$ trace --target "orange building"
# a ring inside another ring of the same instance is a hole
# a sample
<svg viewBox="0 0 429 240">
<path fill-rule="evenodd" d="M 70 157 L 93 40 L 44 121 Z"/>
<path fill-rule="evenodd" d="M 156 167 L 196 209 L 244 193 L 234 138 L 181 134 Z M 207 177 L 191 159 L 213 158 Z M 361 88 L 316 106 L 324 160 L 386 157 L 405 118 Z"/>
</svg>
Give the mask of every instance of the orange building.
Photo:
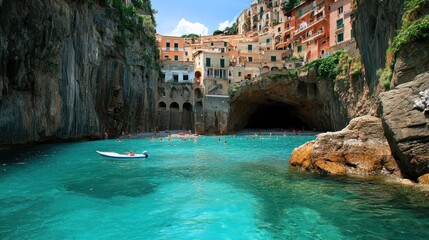
<svg viewBox="0 0 429 240">
<path fill-rule="evenodd" d="M 158 48 L 160 51 L 160 59 L 165 60 L 180 61 L 184 61 L 185 59 L 185 39 L 180 37 L 168 36 L 163 36 L 159 34 L 156 35 L 156 36 L 158 44 Z"/>
<path fill-rule="evenodd" d="M 329 37 L 330 41 L 329 42 L 330 47 L 333 47 L 337 45 L 352 39 L 353 38 L 351 18 L 352 12 L 352 0 L 328 0 L 329 18 L 329 25 L 331 29 Z"/>
</svg>

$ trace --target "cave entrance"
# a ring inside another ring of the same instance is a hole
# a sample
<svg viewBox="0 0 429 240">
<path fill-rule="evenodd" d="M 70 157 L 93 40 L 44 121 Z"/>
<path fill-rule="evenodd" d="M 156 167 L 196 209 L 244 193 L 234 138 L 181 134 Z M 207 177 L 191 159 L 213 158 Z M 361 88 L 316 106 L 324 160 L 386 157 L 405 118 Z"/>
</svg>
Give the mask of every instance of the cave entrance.
<svg viewBox="0 0 429 240">
<path fill-rule="evenodd" d="M 299 118 L 298 110 L 296 106 L 290 105 L 284 103 L 278 102 L 273 103 L 264 103 L 258 106 L 253 114 L 249 118 L 248 124 L 245 128 L 273 129 L 280 129 L 289 130 L 296 129 L 298 130 L 309 129 L 308 124 L 303 121 Z"/>
</svg>

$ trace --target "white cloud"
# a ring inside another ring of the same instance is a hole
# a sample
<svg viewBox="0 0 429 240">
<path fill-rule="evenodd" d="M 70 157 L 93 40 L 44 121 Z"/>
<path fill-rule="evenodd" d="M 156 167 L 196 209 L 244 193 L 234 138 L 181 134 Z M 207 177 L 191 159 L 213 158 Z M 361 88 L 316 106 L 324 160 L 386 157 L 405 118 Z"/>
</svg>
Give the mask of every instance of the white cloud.
<svg viewBox="0 0 429 240">
<path fill-rule="evenodd" d="M 222 30 L 221 31 L 225 30 L 226 27 L 231 27 L 233 24 L 232 20 L 231 22 L 228 20 L 225 21 L 220 23 L 219 24 L 218 30 Z"/>
<path fill-rule="evenodd" d="M 185 34 L 189 34 L 194 33 L 200 35 L 208 35 L 208 28 L 204 25 L 200 23 L 196 22 L 194 23 L 190 22 L 183 18 L 178 22 L 178 23 L 174 30 L 169 34 L 172 36 L 181 36 Z"/>
</svg>

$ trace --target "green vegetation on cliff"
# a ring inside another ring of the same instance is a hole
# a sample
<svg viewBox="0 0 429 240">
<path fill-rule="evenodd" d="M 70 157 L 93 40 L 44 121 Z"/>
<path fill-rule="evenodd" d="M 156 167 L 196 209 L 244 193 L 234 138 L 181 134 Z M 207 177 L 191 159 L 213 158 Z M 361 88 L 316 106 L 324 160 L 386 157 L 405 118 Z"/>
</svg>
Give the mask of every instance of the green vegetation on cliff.
<svg viewBox="0 0 429 240">
<path fill-rule="evenodd" d="M 390 82 L 393 74 L 393 70 L 397 55 L 399 51 L 405 47 L 413 42 L 421 39 L 425 39 L 429 38 L 429 0 L 406 0 L 405 5 L 405 10 L 406 10 L 402 19 L 402 26 L 399 30 L 393 41 L 393 42 L 387 50 L 386 60 L 386 64 L 384 68 L 377 71 L 380 83 L 384 88 L 386 90 L 390 89 Z"/>
<path fill-rule="evenodd" d="M 307 70 L 313 68 L 316 70 L 318 79 L 330 79 L 334 80 L 338 74 L 339 72 L 339 64 L 341 59 L 344 58 L 345 52 L 342 50 L 340 50 L 331 55 L 327 57 L 315 60 L 306 64 L 304 68 L 302 69 Z"/>
<path fill-rule="evenodd" d="M 288 12 L 295 8 L 300 2 L 299 0 L 288 0 L 290 1 L 286 1 L 283 6 L 283 11 Z"/>
<path fill-rule="evenodd" d="M 124 4 L 123 0 L 105 0 L 105 4 L 108 8 L 107 9 L 109 15 L 111 15 L 113 11 L 118 11 L 120 19 L 119 25 L 119 29 L 122 33 L 121 36 L 117 41 L 122 44 L 127 44 L 127 39 L 139 38 L 142 32 L 146 39 L 151 41 L 151 42 L 155 43 L 155 27 L 154 10 L 152 9 L 150 0 L 131 0 L 132 4 L 128 5 Z M 128 31 L 128 34 L 125 32 Z"/>
</svg>

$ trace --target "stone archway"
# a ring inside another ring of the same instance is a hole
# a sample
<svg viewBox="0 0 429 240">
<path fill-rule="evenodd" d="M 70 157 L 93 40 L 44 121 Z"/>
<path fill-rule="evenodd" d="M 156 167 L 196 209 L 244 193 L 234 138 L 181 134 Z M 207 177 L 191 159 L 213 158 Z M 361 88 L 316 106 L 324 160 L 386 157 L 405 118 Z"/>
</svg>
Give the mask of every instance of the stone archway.
<svg viewBox="0 0 429 240">
<path fill-rule="evenodd" d="M 347 123 L 347 116 L 345 112 L 340 110 L 338 99 L 333 93 L 333 82 L 327 81 L 318 84 L 316 78 L 299 77 L 295 79 L 280 79 L 273 81 L 268 79 L 263 79 L 250 85 L 241 87 L 231 99 L 230 111 L 228 119 L 228 131 L 238 131 L 247 128 L 271 128 L 275 129 L 280 128 L 287 129 L 329 131 L 342 129 Z"/>
</svg>

